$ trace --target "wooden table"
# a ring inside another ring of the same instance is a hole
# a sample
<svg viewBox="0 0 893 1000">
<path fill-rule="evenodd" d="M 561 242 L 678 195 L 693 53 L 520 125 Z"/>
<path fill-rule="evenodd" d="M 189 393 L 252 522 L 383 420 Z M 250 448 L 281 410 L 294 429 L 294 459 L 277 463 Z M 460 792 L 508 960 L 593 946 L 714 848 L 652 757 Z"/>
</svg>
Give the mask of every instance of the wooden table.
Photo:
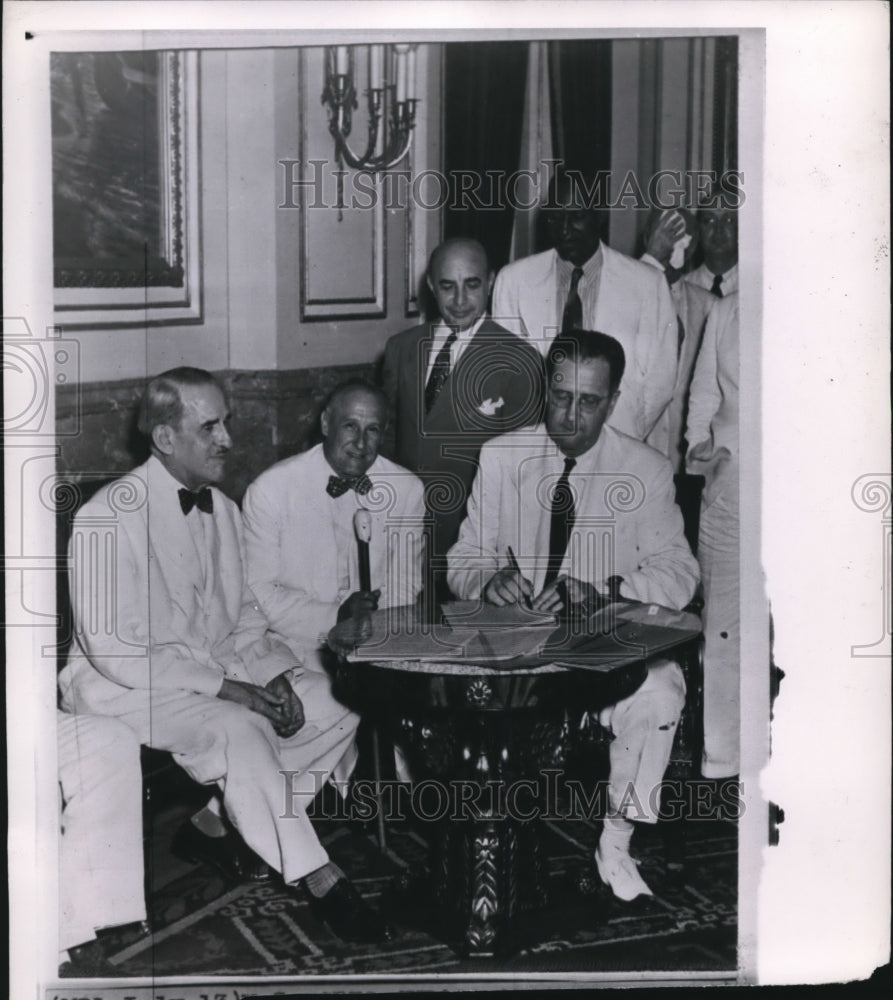
<svg viewBox="0 0 893 1000">
<path fill-rule="evenodd" d="M 398 882 L 396 918 L 438 927 L 440 935 L 469 957 L 504 955 L 527 943 L 537 910 L 547 899 L 541 839 L 541 816 L 571 750 L 574 728 L 584 711 L 595 711 L 632 693 L 645 680 L 648 657 L 697 640 L 701 625 L 698 617 L 651 606 L 629 604 L 618 611 L 617 622 L 634 622 L 639 639 L 649 636 L 648 622 L 660 632 L 659 643 L 617 644 L 613 657 L 596 655 L 588 665 L 579 656 L 575 667 L 533 660 L 505 664 L 424 659 L 344 663 L 339 680 L 351 700 L 391 735 L 406 757 L 413 780 L 413 801 L 432 824 L 428 869 Z"/>
</svg>

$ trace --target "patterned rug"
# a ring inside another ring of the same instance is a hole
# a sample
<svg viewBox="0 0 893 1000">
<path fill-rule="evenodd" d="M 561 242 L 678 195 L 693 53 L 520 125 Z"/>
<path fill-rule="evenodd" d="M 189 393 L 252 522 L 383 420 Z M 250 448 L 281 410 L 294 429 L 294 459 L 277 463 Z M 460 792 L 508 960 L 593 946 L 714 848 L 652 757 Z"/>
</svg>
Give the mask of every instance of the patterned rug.
<svg viewBox="0 0 893 1000">
<path fill-rule="evenodd" d="M 659 829 L 638 827 L 633 847 L 644 877 L 656 894 L 623 905 L 595 880 L 581 893 L 579 877 L 591 871 L 592 850 L 598 836 L 598 823 L 570 819 L 546 823 L 545 841 L 550 904 L 535 917 L 536 939 L 507 958 L 467 960 L 417 923 L 408 925 L 398 912 L 390 914 L 398 925 L 395 939 L 386 945 L 363 946 L 343 944 L 313 917 L 305 900 L 287 895 L 278 883 L 232 884 L 204 867 L 173 869 L 151 895 L 153 934 L 119 949 L 111 959 L 126 977 L 202 975 L 324 975 L 513 972 L 702 970 L 706 972 L 733 971 L 736 965 L 737 832 L 734 823 L 719 820 L 687 822 L 685 866 L 667 864 L 667 847 Z M 392 877 L 424 861 L 427 846 L 421 831 L 402 824 L 388 830 L 388 853 L 380 852 L 373 831 L 323 820 L 316 826 L 331 857 L 351 877 L 366 900 L 387 904 Z"/>
</svg>

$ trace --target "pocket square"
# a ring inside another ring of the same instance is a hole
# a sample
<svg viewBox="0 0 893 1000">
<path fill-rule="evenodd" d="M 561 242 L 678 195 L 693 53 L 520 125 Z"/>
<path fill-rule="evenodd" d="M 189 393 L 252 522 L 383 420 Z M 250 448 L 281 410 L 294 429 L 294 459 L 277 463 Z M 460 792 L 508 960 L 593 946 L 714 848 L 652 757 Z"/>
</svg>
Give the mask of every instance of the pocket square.
<svg viewBox="0 0 893 1000">
<path fill-rule="evenodd" d="M 478 408 L 478 410 L 482 415 L 491 416 L 495 415 L 496 411 L 504 406 L 504 399 L 500 396 L 497 400 L 487 399 L 482 402 Z"/>
</svg>

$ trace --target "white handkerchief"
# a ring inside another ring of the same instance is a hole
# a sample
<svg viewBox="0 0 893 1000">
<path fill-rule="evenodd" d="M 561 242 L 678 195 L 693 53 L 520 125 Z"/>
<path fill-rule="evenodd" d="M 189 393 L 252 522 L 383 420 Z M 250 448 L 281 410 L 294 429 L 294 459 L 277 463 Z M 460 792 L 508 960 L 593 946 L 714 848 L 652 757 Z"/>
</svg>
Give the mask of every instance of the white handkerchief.
<svg viewBox="0 0 893 1000">
<path fill-rule="evenodd" d="M 491 416 L 495 415 L 496 411 L 504 406 L 504 400 L 500 396 L 497 400 L 487 399 L 482 402 L 478 408 L 480 413 L 487 416 Z"/>
</svg>

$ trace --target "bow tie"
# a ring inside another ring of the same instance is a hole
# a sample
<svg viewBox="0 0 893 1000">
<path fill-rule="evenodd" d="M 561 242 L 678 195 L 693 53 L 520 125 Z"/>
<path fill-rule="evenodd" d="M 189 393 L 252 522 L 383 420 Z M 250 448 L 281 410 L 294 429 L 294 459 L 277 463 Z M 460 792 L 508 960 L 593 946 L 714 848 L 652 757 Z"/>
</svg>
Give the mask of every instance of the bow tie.
<svg viewBox="0 0 893 1000">
<path fill-rule="evenodd" d="M 200 511 L 209 514 L 213 513 L 213 497 L 209 487 L 204 487 L 196 492 L 191 491 L 185 488 L 178 489 L 178 494 L 180 505 L 184 515 L 188 515 L 194 506 Z"/>
<path fill-rule="evenodd" d="M 370 491 L 372 487 L 372 483 L 368 476 L 364 474 L 353 480 L 347 480 L 335 475 L 330 475 L 326 488 L 326 492 L 335 499 L 339 497 L 351 489 L 355 490 L 358 495 L 364 495 Z"/>
</svg>

